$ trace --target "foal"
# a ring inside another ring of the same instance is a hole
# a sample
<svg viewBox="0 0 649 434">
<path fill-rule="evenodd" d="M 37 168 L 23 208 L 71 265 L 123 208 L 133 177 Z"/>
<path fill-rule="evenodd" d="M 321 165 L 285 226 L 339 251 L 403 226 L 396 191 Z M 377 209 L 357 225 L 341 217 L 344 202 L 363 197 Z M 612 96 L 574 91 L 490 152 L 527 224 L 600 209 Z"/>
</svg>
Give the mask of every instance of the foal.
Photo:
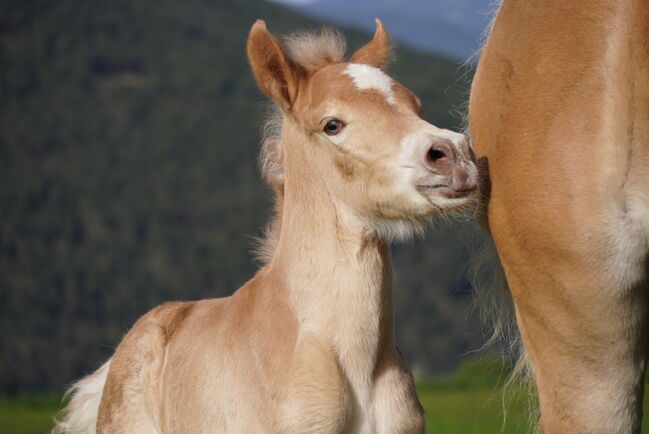
<svg viewBox="0 0 649 434">
<path fill-rule="evenodd" d="M 344 43 L 333 33 L 292 38 L 286 51 L 261 22 L 256 22 L 248 38 L 248 58 L 260 89 L 281 108 L 281 133 L 265 142 L 262 163 L 265 177 L 278 193 L 277 214 L 267 248 L 268 263 L 232 297 L 161 305 L 141 318 L 124 338 L 111 359 L 95 373 L 75 385 L 66 420 L 58 425 L 59 431 L 116 433 L 295 432 L 422 432 L 424 420 L 410 373 L 394 344 L 390 266 L 387 239 L 404 236 L 431 214 L 467 205 L 474 200 L 477 174 L 464 136 L 437 128 L 419 118 L 420 104 L 416 96 L 382 72 L 390 54 L 389 37 L 379 21 L 373 40 L 355 53 L 348 64 L 343 61 Z"/>
</svg>

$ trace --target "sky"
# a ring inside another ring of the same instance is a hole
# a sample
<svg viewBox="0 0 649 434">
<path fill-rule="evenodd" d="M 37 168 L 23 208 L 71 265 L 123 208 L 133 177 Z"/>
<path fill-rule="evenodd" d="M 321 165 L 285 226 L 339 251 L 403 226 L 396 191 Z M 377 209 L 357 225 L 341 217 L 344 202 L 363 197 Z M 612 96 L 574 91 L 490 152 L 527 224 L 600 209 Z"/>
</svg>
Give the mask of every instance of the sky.
<svg viewBox="0 0 649 434">
<path fill-rule="evenodd" d="M 450 56 L 460 61 L 474 58 L 480 47 L 484 30 L 488 25 L 491 17 L 497 8 L 497 0 L 271 0 L 296 9 L 307 15 L 338 25 L 355 27 L 371 33 L 374 29 L 374 18 L 381 18 L 392 36 L 401 43 L 426 51 Z"/>
<path fill-rule="evenodd" d="M 307 4 L 316 2 L 318 0 L 272 0 L 273 2 L 286 4 L 289 5 L 305 5 Z"/>
</svg>

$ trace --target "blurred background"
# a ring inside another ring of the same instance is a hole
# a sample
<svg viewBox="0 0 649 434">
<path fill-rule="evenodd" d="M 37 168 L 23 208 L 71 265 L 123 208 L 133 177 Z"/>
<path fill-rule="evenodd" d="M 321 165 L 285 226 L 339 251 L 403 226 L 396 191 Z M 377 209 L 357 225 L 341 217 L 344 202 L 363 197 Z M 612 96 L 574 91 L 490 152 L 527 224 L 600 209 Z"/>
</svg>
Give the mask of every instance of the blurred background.
<svg viewBox="0 0 649 434">
<path fill-rule="evenodd" d="M 396 60 L 389 72 L 423 100 L 425 119 L 440 127 L 461 130 L 475 54 L 494 7 L 488 0 L 282 0 L 156 0 L 4 0 L 0 5 L 0 386 L 0 433 L 45 432 L 67 384 L 90 372 L 111 355 L 118 342 L 138 317 L 163 301 L 228 296 L 259 268 L 252 253 L 253 238 L 261 235 L 271 207 L 271 194 L 261 181 L 256 165 L 261 120 L 265 117 L 264 98 L 254 85 L 245 56 L 245 40 L 253 21 L 262 17 L 276 35 L 333 23 L 347 34 L 351 52 L 370 39 L 375 17 L 381 17 L 397 43 Z M 528 420 L 516 403 L 505 425 L 499 387 L 508 370 L 494 358 L 473 362 L 488 333 L 471 307 L 473 290 L 467 276 L 473 224 L 437 222 L 426 238 L 394 247 L 397 343 L 416 373 L 420 393 L 435 432 L 500 432 L 502 427 L 516 433 Z"/>
</svg>

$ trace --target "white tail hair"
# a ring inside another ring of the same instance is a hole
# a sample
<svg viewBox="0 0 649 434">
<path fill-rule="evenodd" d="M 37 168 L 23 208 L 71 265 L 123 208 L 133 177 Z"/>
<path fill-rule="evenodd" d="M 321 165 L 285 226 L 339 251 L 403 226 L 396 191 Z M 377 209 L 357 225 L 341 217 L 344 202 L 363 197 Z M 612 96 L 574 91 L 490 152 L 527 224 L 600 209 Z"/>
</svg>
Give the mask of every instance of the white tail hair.
<svg viewBox="0 0 649 434">
<path fill-rule="evenodd" d="M 52 431 L 52 434 L 96 434 L 96 430 L 98 411 L 104 387 L 110 366 L 110 359 L 93 373 L 83 378 L 71 386 L 65 394 L 65 398 L 70 397 L 66 407 L 62 410 L 63 416 L 63 420 L 56 420 L 56 424 Z"/>
</svg>

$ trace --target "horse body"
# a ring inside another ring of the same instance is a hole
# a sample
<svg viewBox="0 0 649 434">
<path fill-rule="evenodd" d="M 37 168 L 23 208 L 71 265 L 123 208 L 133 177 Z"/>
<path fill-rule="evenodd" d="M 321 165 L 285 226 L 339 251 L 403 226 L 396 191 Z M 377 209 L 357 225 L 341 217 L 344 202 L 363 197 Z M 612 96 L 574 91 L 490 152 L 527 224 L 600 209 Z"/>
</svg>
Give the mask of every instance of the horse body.
<svg viewBox="0 0 649 434">
<path fill-rule="evenodd" d="M 417 228 L 428 216 L 475 202 L 477 173 L 464 136 L 434 127 L 419 117 L 419 101 L 412 93 L 382 72 L 390 53 L 388 36 L 379 21 L 374 39 L 352 56 L 351 63 L 343 62 L 339 38 L 325 32 L 320 37 L 304 36 L 291 40 L 288 54 L 261 21 L 253 25 L 248 42 L 248 57 L 260 88 L 281 108 L 281 129 L 264 143 L 261 168 L 277 196 L 277 213 L 265 251 L 268 261 L 256 276 L 229 298 L 165 304 L 144 315 L 123 339 L 108 365 L 75 386 L 67 417 L 58 428 L 65 432 L 95 432 L 109 433 L 296 432 L 422 432 L 423 414 L 409 370 L 394 345 L 390 265 L 387 241 Z"/>
<path fill-rule="evenodd" d="M 563 2 L 552 0 L 529 2 L 505 0 L 502 4 L 481 57 L 472 88 L 469 117 L 473 145 L 479 158 L 487 162 L 491 186 L 488 208 L 488 224 L 514 300 L 518 325 L 531 361 L 539 395 L 544 432 L 634 432 L 639 430 L 647 349 L 647 319 L 649 227 L 649 2 L 607 0 Z"/>
</svg>

